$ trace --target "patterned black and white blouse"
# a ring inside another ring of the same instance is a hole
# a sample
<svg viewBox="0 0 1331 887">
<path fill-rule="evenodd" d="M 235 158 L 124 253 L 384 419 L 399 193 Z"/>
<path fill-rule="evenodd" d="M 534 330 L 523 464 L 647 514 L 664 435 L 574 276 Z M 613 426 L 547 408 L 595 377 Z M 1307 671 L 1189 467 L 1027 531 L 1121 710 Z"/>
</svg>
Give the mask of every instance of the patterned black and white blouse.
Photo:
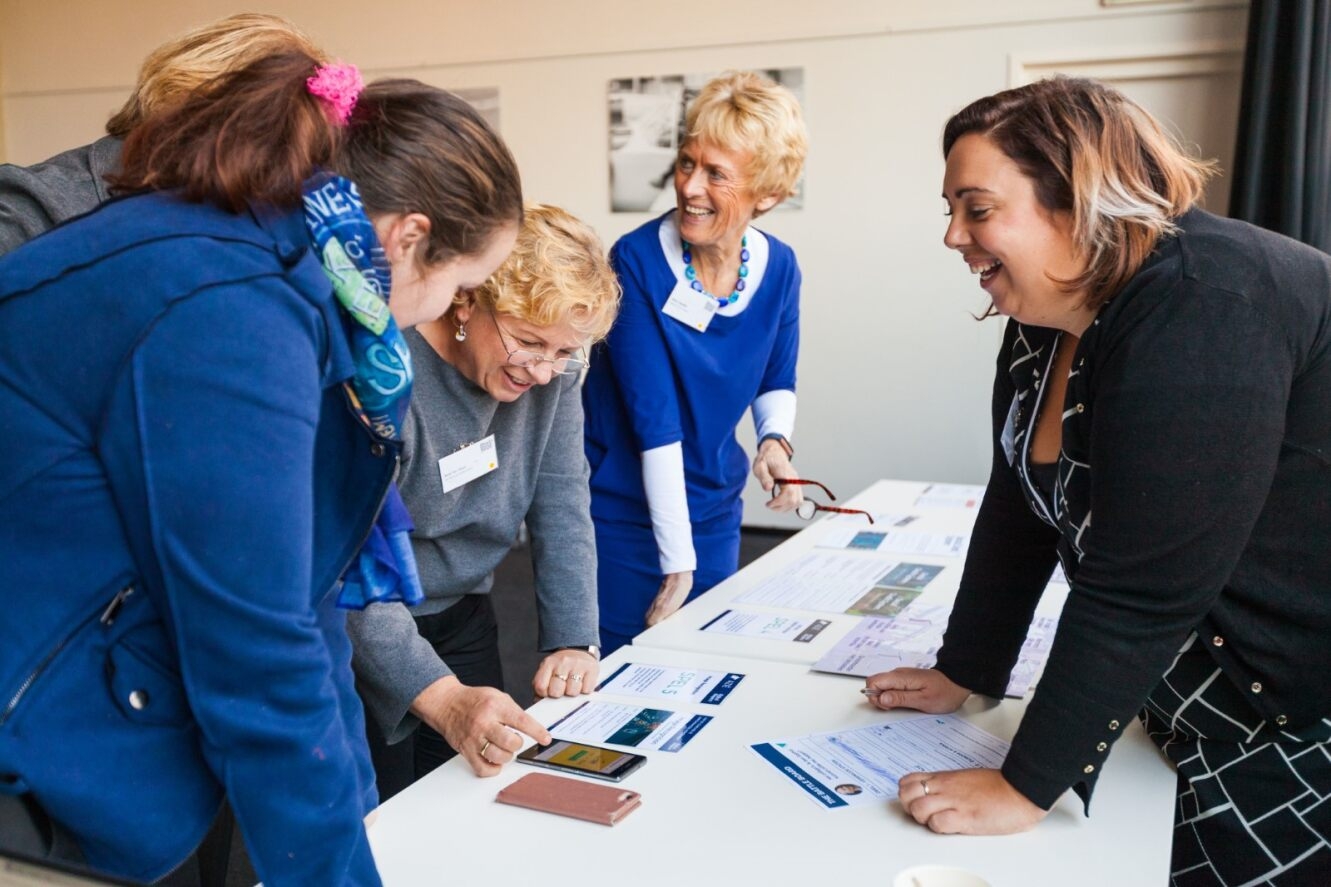
<svg viewBox="0 0 1331 887">
<path fill-rule="evenodd" d="M 1060 333 L 1009 321 L 997 363 L 993 400 L 994 462 L 938 668 L 961 686 L 999 698 L 1055 559 L 1061 558 L 1072 587 L 1043 677 L 1014 741 L 1002 773 L 1026 797 L 1046 808 L 1071 786 L 1087 801 L 1109 749 L 1193 632 L 1260 719 L 1291 729 L 1318 722 L 1331 708 L 1331 542 L 1331 257 L 1253 226 L 1193 210 L 1083 334 L 1074 355 L 1063 406 L 1062 443 L 1052 497 L 1039 496 L 1031 479 L 1028 441 Z"/>
</svg>

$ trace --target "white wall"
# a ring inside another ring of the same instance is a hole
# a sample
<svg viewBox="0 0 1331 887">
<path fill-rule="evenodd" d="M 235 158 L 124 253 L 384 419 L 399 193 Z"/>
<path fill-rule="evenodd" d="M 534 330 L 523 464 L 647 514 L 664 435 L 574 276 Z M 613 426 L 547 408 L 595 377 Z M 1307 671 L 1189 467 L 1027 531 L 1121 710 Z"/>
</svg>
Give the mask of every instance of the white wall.
<svg viewBox="0 0 1331 887">
<path fill-rule="evenodd" d="M 988 472 L 988 398 L 1000 322 L 971 320 L 987 303 L 961 261 L 942 247 L 940 130 L 947 117 L 972 99 L 1053 70 L 1072 70 L 1110 78 L 1174 122 L 1210 156 L 1231 157 L 1246 2 L 1218 0 L 1100 5 L 1096 0 L 837 0 L 816 4 L 797 0 L 679 0 L 661 5 L 619 0 L 466 0 L 394 0 L 348 4 L 290 0 L 265 7 L 294 20 L 331 51 L 375 75 L 410 75 L 448 88 L 498 86 L 503 134 L 520 161 L 529 198 L 563 205 L 595 226 L 608 243 L 648 217 L 608 212 L 606 83 L 610 78 L 744 67 L 803 66 L 811 145 L 804 210 L 769 215 L 762 225 L 795 246 L 805 274 L 797 467 L 845 495 L 882 476 L 980 483 Z M 184 29 L 248 7 L 216 0 L 0 0 L 0 158 L 26 164 L 90 139 L 127 93 L 140 59 L 158 42 Z M 766 514 L 753 487 L 746 517 L 749 524 L 780 524 Z"/>
</svg>

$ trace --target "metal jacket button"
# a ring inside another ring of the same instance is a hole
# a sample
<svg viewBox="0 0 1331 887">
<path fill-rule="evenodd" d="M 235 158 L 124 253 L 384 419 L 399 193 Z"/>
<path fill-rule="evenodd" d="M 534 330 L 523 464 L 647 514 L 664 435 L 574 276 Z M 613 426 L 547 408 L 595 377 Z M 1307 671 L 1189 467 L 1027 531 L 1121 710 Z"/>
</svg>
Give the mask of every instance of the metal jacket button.
<svg viewBox="0 0 1331 887">
<path fill-rule="evenodd" d="M 1108 730 L 1115 731 L 1119 728 L 1120 724 L 1119 720 L 1111 720 L 1108 725 Z"/>
<path fill-rule="evenodd" d="M 1083 772 L 1086 774 L 1090 774 L 1094 772 L 1095 768 L 1094 765 L 1087 764 L 1084 768 Z"/>
<path fill-rule="evenodd" d="M 1283 715 L 1276 716 L 1275 723 L 1279 726 L 1283 726 L 1287 724 L 1288 720 L 1287 716 Z"/>
<path fill-rule="evenodd" d="M 371 454 L 376 457 L 380 457 L 385 456 L 386 448 L 381 442 L 374 442 L 370 448 Z"/>
<path fill-rule="evenodd" d="M 1096 750 L 1099 752 L 1103 752 L 1108 748 L 1107 743 L 1103 742 L 1097 743 Z"/>
<path fill-rule="evenodd" d="M 150 699 L 148 692 L 142 689 L 136 689 L 131 691 L 128 697 L 128 701 L 131 707 L 138 711 L 142 711 L 148 706 Z"/>
<path fill-rule="evenodd" d="M 1251 686 L 1251 691 L 1255 694 L 1260 694 L 1263 688 L 1261 682 L 1253 682 Z"/>
<path fill-rule="evenodd" d="M 1213 637 L 1212 642 L 1214 646 L 1218 647 L 1223 646 L 1224 642 L 1224 638 L 1218 635 Z"/>
<path fill-rule="evenodd" d="M 1084 412 L 1084 404 L 1078 403 L 1075 407 L 1076 412 L 1080 414 Z"/>
</svg>

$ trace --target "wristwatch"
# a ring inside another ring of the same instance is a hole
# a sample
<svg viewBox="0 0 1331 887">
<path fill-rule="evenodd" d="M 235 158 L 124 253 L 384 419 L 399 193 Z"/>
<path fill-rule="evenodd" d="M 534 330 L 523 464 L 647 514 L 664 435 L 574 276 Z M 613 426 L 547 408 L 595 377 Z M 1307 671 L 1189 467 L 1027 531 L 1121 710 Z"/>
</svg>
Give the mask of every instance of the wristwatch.
<svg viewBox="0 0 1331 887">
<path fill-rule="evenodd" d="M 576 650 L 589 653 L 595 659 L 599 661 L 601 657 L 599 645 L 588 645 L 584 646 L 578 645 L 569 645 L 556 648 L 556 652 L 562 650 Z"/>
<path fill-rule="evenodd" d="M 788 459 L 793 459 L 794 450 L 792 445 L 786 437 L 777 433 L 768 433 L 759 440 L 759 445 L 768 440 L 775 440 L 785 452 Z"/>
</svg>

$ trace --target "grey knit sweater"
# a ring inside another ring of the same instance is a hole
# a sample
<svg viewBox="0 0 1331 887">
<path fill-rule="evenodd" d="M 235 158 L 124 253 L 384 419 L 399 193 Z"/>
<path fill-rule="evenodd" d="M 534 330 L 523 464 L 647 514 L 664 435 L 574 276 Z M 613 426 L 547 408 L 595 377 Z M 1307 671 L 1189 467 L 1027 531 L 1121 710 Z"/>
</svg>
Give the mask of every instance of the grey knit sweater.
<svg viewBox="0 0 1331 887">
<path fill-rule="evenodd" d="M 499 403 L 440 358 L 419 333 L 407 331 L 415 373 L 411 405 L 404 429 L 404 457 L 398 483 L 414 522 L 413 545 L 427 601 L 410 611 L 403 604 L 376 604 L 348 616 L 348 630 L 354 645 L 354 666 L 368 715 L 375 718 L 391 743 L 405 737 L 419 722 L 407 709 L 423 688 L 452 672 L 417 631 L 413 616 L 435 614 L 458 602 L 463 595 L 489 593 L 494 569 L 509 551 L 524 519 L 530 532 L 541 650 L 597 644 L 596 559 L 588 489 L 589 474 L 583 448 L 583 417 L 579 376 L 557 376 L 548 385 L 534 387 L 513 403 Z M 493 433 L 499 468 L 447 493 L 443 492 L 438 460 Z"/>
<path fill-rule="evenodd" d="M 95 142 L 63 153 L 28 167 L 0 163 L 0 256 L 64 221 L 92 210 L 110 197 L 103 176 L 118 167 L 122 141 L 111 137 L 105 137 Z"/>
</svg>

